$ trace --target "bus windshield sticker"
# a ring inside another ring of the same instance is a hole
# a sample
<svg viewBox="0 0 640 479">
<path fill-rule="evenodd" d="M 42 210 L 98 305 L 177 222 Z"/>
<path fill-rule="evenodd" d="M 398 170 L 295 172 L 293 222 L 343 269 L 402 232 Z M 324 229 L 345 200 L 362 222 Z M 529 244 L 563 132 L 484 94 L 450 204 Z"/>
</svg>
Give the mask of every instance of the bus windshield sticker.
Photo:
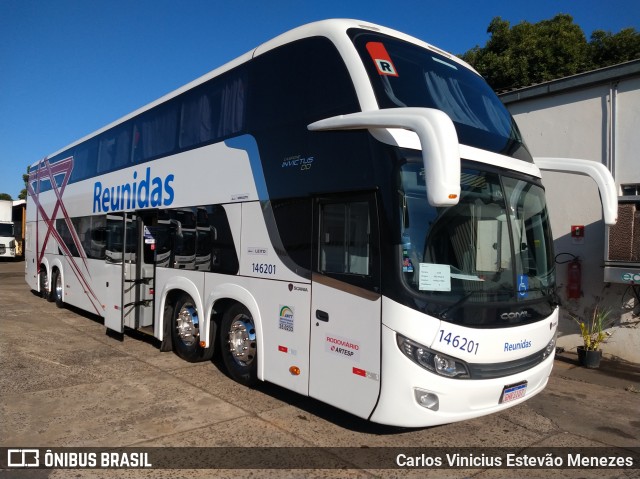
<svg viewBox="0 0 640 479">
<path fill-rule="evenodd" d="M 451 291 L 451 269 L 450 265 L 424 263 L 420 263 L 419 278 L 419 290 L 438 291 Z"/>
<path fill-rule="evenodd" d="M 155 239 L 148 228 L 145 224 L 144 229 L 144 240 L 145 244 L 155 244 Z"/>
<path fill-rule="evenodd" d="M 526 275 L 519 275 L 518 278 L 518 293 L 519 297 L 523 298 L 528 296 L 529 284 L 528 276 Z"/>
<path fill-rule="evenodd" d="M 368 42 L 366 47 L 372 59 L 376 65 L 379 75 L 393 76 L 397 77 L 399 76 L 395 67 L 383 43 L 379 42 Z"/>
</svg>

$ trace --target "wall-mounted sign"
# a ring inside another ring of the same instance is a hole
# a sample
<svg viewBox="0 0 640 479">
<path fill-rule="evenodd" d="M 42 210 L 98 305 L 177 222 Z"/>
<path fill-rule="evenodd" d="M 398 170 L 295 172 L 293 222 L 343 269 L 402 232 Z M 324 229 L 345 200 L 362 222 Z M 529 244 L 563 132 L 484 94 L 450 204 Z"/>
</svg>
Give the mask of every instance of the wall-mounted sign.
<svg viewBox="0 0 640 479">
<path fill-rule="evenodd" d="M 572 243 L 575 244 L 584 244 L 584 225 L 572 225 L 571 228 L 571 233 Z"/>
</svg>

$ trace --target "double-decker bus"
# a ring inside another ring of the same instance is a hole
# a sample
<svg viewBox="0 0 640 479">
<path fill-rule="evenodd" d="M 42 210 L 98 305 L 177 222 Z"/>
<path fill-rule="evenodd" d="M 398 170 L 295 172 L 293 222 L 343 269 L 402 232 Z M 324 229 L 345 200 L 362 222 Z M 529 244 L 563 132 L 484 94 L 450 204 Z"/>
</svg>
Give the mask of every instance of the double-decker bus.
<svg viewBox="0 0 640 479">
<path fill-rule="evenodd" d="M 187 361 L 204 361 L 219 351 L 230 377 L 245 385 L 266 380 L 377 423 L 418 427 L 462 420 L 502 410 L 530 398 L 544 389 L 552 368 L 558 317 L 553 246 L 540 167 L 590 174 L 599 184 L 606 223 L 615 221 L 616 188 L 605 166 L 586 161 L 532 158 L 511 116 L 482 78 L 463 61 L 411 36 L 359 20 L 326 20 L 291 30 L 225 65 L 30 166 L 26 280 L 32 288 L 59 305 L 69 304 L 104 317 L 105 327 L 121 334 L 128 327 L 154 335 L 162 351 L 172 350 Z"/>
</svg>

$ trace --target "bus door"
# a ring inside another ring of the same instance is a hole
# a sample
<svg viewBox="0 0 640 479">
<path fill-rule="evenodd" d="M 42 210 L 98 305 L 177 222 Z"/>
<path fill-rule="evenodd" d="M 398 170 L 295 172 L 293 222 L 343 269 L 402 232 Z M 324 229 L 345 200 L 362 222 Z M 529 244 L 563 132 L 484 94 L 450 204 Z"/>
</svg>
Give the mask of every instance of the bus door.
<svg viewBox="0 0 640 479">
<path fill-rule="evenodd" d="M 316 200 L 314 217 L 315 231 L 314 255 L 316 263 L 312 277 L 310 364 L 309 395 L 360 417 L 368 418 L 376 404 L 380 390 L 381 324 L 380 266 L 379 257 L 377 215 L 374 195 L 358 195 L 348 197 L 324 198 Z"/>
<path fill-rule="evenodd" d="M 125 219 L 126 215 L 123 213 L 112 213 L 107 215 L 106 221 L 105 256 L 105 264 L 104 323 L 106 327 L 119 333 L 123 333 L 123 317 L 122 313 L 123 297 L 123 265 L 125 238 Z"/>
<path fill-rule="evenodd" d="M 157 211 L 139 211 L 134 213 L 128 213 L 125 245 L 123 287 L 123 321 L 125 326 L 134 329 L 139 329 L 153 334 L 155 274 L 155 262 L 156 242 L 155 227 L 158 221 Z"/>
</svg>

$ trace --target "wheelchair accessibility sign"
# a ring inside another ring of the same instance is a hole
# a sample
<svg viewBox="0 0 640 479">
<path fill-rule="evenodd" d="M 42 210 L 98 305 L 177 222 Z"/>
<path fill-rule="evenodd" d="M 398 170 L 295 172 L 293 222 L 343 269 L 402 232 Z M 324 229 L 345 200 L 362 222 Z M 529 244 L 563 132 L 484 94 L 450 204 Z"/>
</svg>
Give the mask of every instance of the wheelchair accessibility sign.
<svg viewBox="0 0 640 479">
<path fill-rule="evenodd" d="M 523 298 L 527 297 L 528 296 L 529 284 L 528 276 L 526 275 L 519 275 L 518 278 L 518 286 L 517 284 L 518 292 L 518 297 Z"/>
</svg>

